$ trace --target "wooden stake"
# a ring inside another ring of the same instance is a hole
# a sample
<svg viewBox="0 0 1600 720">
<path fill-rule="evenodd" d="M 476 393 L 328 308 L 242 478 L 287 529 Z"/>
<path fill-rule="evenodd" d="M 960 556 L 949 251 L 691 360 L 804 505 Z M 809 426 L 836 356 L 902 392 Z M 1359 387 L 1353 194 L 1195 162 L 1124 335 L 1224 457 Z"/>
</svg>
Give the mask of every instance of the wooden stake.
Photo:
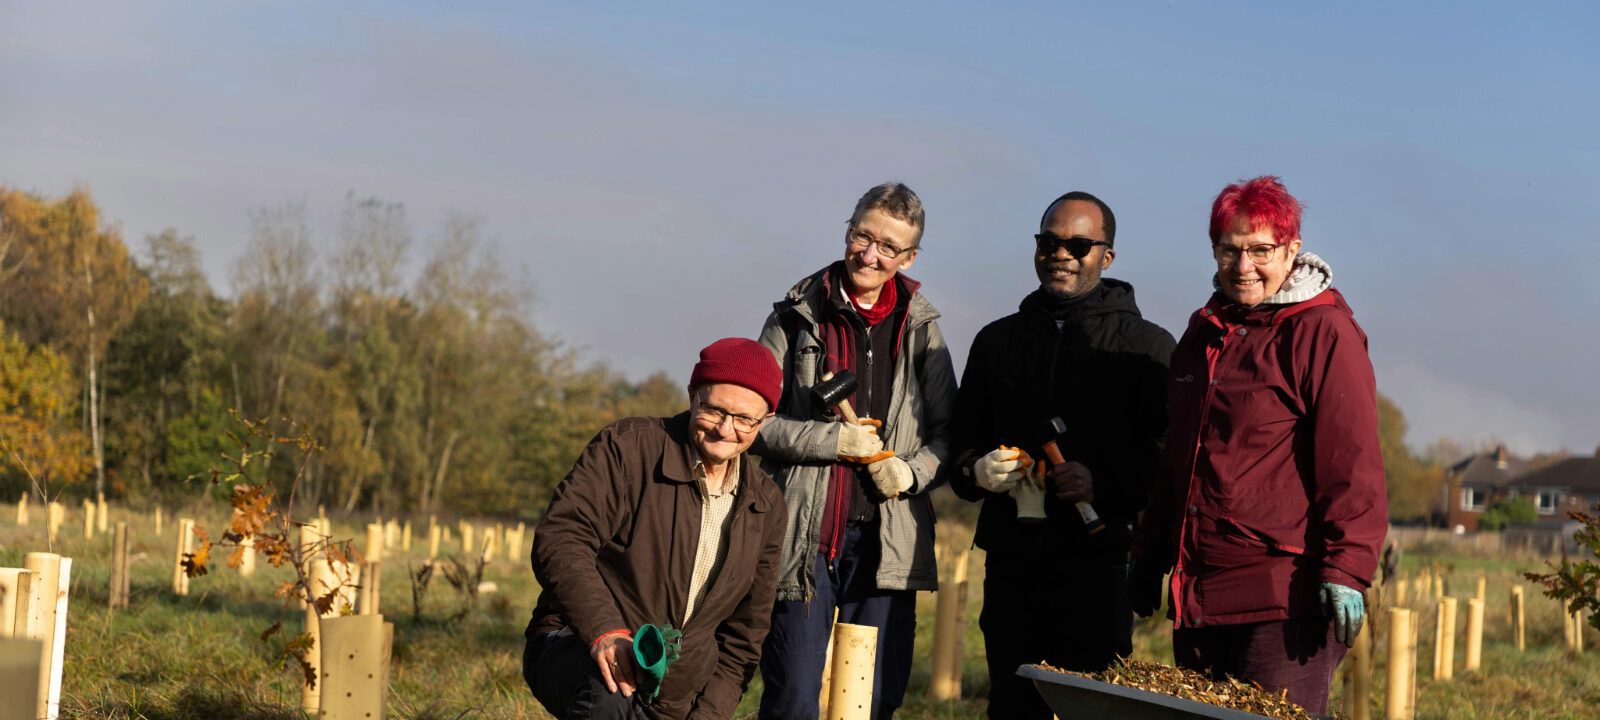
<svg viewBox="0 0 1600 720">
<path fill-rule="evenodd" d="M 429 533 L 429 546 L 428 557 L 430 560 L 438 558 L 439 547 L 441 540 L 441 528 L 436 525 L 430 524 Z"/>
<path fill-rule="evenodd" d="M 1453 670 L 1457 599 L 1453 597 L 1445 597 L 1440 600 L 1440 608 L 1437 619 L 1435 664 L 1433 676 L 1435 680 L 1449 680 L 1453 678 Z"/>
<path fill-rule="evenodd" d="M 514 562 L 520 562 L 523 557 L 522 553 L 528 547 L 525 536 L 525 523 L 519 521 L 516 531 L 516 538 L 515 543 L 508 548 L 508 558 Z"/>
<path fill-rule="evenodd" d="M 1481 659 L 1483 620 L 1484 602 L 1479 598 L 1469 598 L 1468 605 L 1467 634 L 1466 638 L 1467 642 L 1464 663 L 1464 671 L 1475 671 L 1479 670 Z"/>
<path fill-rule="evenodd" d="M 835 639 L 827 720 L 869 720 L 874 707 L 873 689 L 877 643 L 877 627 L 838 623 L 835 627 Z"/>
<path fill-rule="evenodd" d="M 462 554 L 464 558 L 471 555 L 476 546 L 474 542 L 475 536 L 475 529 L 473 525 L 462 521 L 460 525 L 462 540 Z"/>
<path fill-rule="evenodd" d="M 1525 626 L 1524 603 L 1524 590 L 1521 584 L 1511 587 L 1510 614 L 1511 625 L 1516 649 L 1520 652 L 1525 651 Z"/>
<path fill-rule="evenodd" d="M 156 507 L 154 514 L 155 535 L 159 537 L 163 534 L 163 509 L 160 507 Z"/>
<path fill-rule="evenodd" d="M 362 587 L 358 613 L 364 615 L 379 615 L 380 581 L 380 564 L 385 553 L 386 525 L 370 524 L 367 527 L 367 542 L 366 557 L 368 565 L 364 573 L 366 577 Z"/>
<path fill-rule="evenodd" d="M 404 523 L 401 538 L 401 548 L 403 552 L 409 553 L 411 549 L 412 535 L 412 522 L 408 520 Z"/>
<path fill-rule="evenodd" d="M 1371 710 L 1371 675 L 1373 634 L 1372 629 L 1373 622 L 1363 623 L 1350 654 L 1351 661 L 1346 671 L 1346 712 L 1351 720 L 1370 720 Z"/>
<path fill-rule="evenodd" d="M 32 626 L 33 617 L 30 610 L 36 573 L 31 570 L 15 568 L 0 568 L 0 638 L 30 638 L 35 636 Z M 1 683 L 0 687 L 7 687 Z"/>
<path fill-rule="evenodd" d="M 113 545 L 109 597 L 109 607 L 113 609 L 120 607 L 127 607 L 128 601 L 125 592 L 128 580 L 127 576 L 129 559 L 128 538 L 128 529 L 126 523 L 118 521 L 113 534 Z"/>
<path fill-rule="evenodd" d="M 47 510 L 47 537 L 51 547 L 54 547 L 58 539 L 60 526 L 64 523 L 65 517 L 64 507 L 58 502 L 53 501 L 49 503 Z"/>
<path fill-rule="evenodd" d="M 241 559 L 239 570 L 241 577 L 248 577 L 252 576 L 256 568 L 256 554 L 253 545 L 253 537 L 242 539 L 240 544 L 242 548 Z"/>
<path fill-rule="evenodd" d="M 960 646 L 967 591 L 965 576 L 966 555 L 964 551 L 955 563 L 950 576 L 942 583 L 938 592 L 930 690 L 933 697 L 939 700 L 959 700 L 961 695 L 961 667 Z"/>
<path fill-rule="evenodd" d="M 29 523 L 28 500 L 28 493 L 24 491 L 21 495 L 17 505 L 17 526 L 27 526 Z"/>
<path fill-rule="evenodd" d="M 1486 579 L 1484 575 L 1480 573 L 1476 580 L 1476 599 L 1481 602 L 1485 601 L 1486 597 Z"/>
<path fill-rule="evenodd" d="M 189 591 L 189 576 L 185 571 L 182 564 L 185 555 L 193 551 L 193 539 L 192 532 L 194 520 L 186 518 L 179 518 L 174 564 L 173 585 L 174 593 L 180 596 L 187 596 Z"/>
<path fill-rule="evenodd" d="M 1416 647 L 1413 634 L 1412 611 L 1402 608 L 1393 608 L 1388 611 L 1389 628 L 1387 686 L 1385 716 L 1387 720 L 1412 720 L 1412 705 L 1409 700 L 1414 674 Z"/>
<path fill-rule="evenodd" d="M 1574 610 L 1572 614 L 1573 630 L 1573 649 L 1576 654 L 1582 654 L 1584 649 L 1583 629 L 1587 623 L 1585 611 L 1581 607 Z"/>
<path fill-rule="evenodd" d="M 365 558 L 369 563 L 382 560 L 386 543 L 384 526 L 380 524 L 368 524 L 366 530 L 366 545 L 364 550 Z"/>
<path fill-rule="evenodd" d="M 103 533 L 107 532 L 108 526 L 108 507 L 103 493 L 97 493 L 96 510 L 96 517 L 97 531 Z"/>
<path fill-rule="evenodd" d="M 57 720 L 60 714 L 59 710 L 63 676 L 65 643 L 68 620 L 68 597 L 72 562 L 72 558 L 61 558 L 57 586 L 55 590 L 54 600 L 56 607 L 55 636 L 51 646 L 52 656 L 50 664 L 47 700 L 47 716 L 49 720 Z"/>
<path fill-rule="evenodd" d="M 36 690 L 35 718 L 49 717 L 48 701 L 50 694 L 51 666 L 55 653 L 56 630 L 59 588 L 64 560 L 61 556 L 51 553 L 28 553 L 24 560 L 24 566 L 35 573 L 29 610 L 32 615 L 33 638 L 42 641 L 40 660 L 41 671 L 39 683 Z"/>
<path fill-rule="evenodd" d="M 86 498 L 83 502 L 84 512 L 84 535 L 85 539 L 92 539 L 95 531 L 95 523 L 96 513 L 95 504 L 90 500 Z"/>
<path fill-rule="evenodd" d="M 302 710 L 315 716 L 319 710 L 322 685 L 321 658 L 323 647 L 320 630 L 321 618 L 316 608 L 316 601 L 337 585 L 325 558 L 316 557 L 307 560 L 307 581 L 308 597 L 303 600 L 305 607 L 305 633 L 309 636 L 311 643 L 305 655 L 305 660 L 315 681 L 315 685 L 302 681 Z M 307 529 L 315 532 L 314 527 L 302 526 L 302 547 Z M 330 614 L 337 616 L 331 608 Z"/>
</svg>

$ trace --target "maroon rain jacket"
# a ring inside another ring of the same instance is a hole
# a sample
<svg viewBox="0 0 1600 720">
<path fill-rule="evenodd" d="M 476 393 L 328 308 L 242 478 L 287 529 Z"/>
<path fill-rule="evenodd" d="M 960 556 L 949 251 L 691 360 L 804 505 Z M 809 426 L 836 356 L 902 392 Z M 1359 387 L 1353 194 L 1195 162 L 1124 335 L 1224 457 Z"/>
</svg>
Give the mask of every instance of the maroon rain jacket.
<svg viewBox="0 0 1600 720">
<path fill-rule="evenodd" d="M 1320 616 L 1320 583 L 1332 582 L 1362 590 L 1370 584 L 1387 526 L 1385 478 L 1378 437 L 1375 382 L 1365 337 L 1340 293 L 1333 287 L 1294 305 L 1240 308 L 1219 294 L 1194 314 L 1172 357 L 1168 396 L 1170 423 L 1164 458 L 1134 553 L 1155 569 L 1172 568 L 1170 612 L 1176 627 L 1203 627 Z"/>
</svg>

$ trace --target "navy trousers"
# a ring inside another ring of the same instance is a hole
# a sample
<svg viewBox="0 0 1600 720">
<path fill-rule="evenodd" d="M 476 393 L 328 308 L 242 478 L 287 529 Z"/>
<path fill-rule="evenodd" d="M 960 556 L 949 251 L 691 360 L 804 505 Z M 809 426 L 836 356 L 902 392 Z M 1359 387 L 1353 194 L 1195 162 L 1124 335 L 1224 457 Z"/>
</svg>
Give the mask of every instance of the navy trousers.
<svg viewBox="0 0 1600 720">
<path fill-rule="evenodd" d="M 581 641 L 572 632 L 544 633 L 527 641 L 523 659 L 523 675 L 533 694 L 551 715 L 561 720 L 650 720 L 637 697 L 624 697 L 621 692 L 609 692 L 597 664 Z"/>
<path fill-rule="evenodd" d="M 816 594 L 813 602 L 780 602 L 775 604 L 772 625 L 763 647 L 760 665 L 764 685 L 758 717 L 764 720 L 815 720 L 819 715 L 819 697 L 835 607 L 839 622 L 879 628 L 873 695 L 873 720 L 889 720 L 903 701 L 910 675 L 916 620 L 914 590 L 879 590 L 875 584 L 878 565 L 878 542 L 876 525 L 851 525 L 847 529 L 838 555 L 831 564 L 822 553 L 816 553 Z"/>
<path fill-rule="evenodd" d="M 1096 673 L 1132 651 L 1132 612 L 1127 601 L 1125 564 L 1079 552 L 1042 552 L 1023 557 L 1008 553 L 992 553 L 987 556 L 984 599 L 978 622 L 984 636 L 990 680 L 987 715 L 992 720 L 1050 720 L 1054 715 L 1031 681 L 1017 676 L 1019 666 L 1045 662 L 1060 669 Z"/>
</svg>

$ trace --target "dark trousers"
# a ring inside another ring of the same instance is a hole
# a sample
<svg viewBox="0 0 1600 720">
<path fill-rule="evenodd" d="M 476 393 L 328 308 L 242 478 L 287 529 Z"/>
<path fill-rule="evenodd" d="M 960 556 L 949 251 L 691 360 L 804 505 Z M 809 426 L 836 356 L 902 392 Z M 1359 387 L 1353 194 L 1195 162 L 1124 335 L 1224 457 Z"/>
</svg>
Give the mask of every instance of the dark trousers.
<svg viewBox="0 0 1600 720">
<path fill-rule="evenodd" d="M 637 697 L 625 697 L 619 692 L 613 693 L 608 690 L 596 662 L 582 642 L 571 632 L 564 631 L 560 633 L 548 633 L 528 640 L 523 657 L 523 676 L 535 697 L 551 715 L 560 720 L 650 720 Z"/>
<path fill-rule="evenodd" d="M 1174 654 L 1177 666 L 1205 673 L 1219 679 L 1225 674 L 1241 680 L 1253 680 L 1269 691 L 1288 690 L 1287 699 L 1316 714 L 1326 714 L 1331 677 L 1347 651 L 1345 646 L 1334 639 L 1331 622 L 1320 619 L 1302 619 L 1210 627 L 1175 629 L 1173 633 Z"/>
<path fill-rule="evenodd" d="M 1015 675 L 1019 666 L 1044 662 L 1060 669 L 1093 673 L 1132 653 L 1132 613 L 1127 601 L 1125 565 L 1112 559 L 1069 553 L 1058 553 L 1048 556 L 1017 557 L 992 553 L 987 557 L 983 604 L 978 621 L 984 636 L 990 680 L 988 717 L 994 720 L 1050 720 L 1054 715 L 1031 681 Z"/>
<path fill-rule="evenodd" d="M 822 553 L 816 553 L 816 594 L 813 602 L 780 602 L 775 605 L 771 628 L 764 644 L 760 664 L 764 684 L 758 717 L 764 720 L 814 720 L 820 715 L 818 702 L 835 607 L 839 622 L 879 628 L 873 692 L 873 720 L 889 720 L 903 701 L 910 675 L 916 621 L 914 591 L 881 590 L 876 587 L 878 544 L 876 525 L 849 525 L 838 557 L 830 564 Z"/>
</svg>

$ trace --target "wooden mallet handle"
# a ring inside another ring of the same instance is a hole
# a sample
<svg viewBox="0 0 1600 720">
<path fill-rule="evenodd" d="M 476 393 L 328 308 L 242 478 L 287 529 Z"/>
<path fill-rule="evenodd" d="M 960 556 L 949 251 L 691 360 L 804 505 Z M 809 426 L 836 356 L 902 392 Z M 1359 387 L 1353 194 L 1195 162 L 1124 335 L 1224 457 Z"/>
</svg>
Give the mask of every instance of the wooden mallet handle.
<svg viewBox="0 0 1600 720">
<path fill-rule="evenodd" d="M 1075 503 L 1075 507 L 1081 518 L 1089 535 L 1097 534 L 1105 529 L 1105 525 L 1092 506 L 1088 502 L 1079 501 Z M 1050 440 L 1043 445 L 1043 449 L 1047 456 L 1054 465 L 1064 465 L 1065 461 L 1054 440 Z"/>
</svg>

